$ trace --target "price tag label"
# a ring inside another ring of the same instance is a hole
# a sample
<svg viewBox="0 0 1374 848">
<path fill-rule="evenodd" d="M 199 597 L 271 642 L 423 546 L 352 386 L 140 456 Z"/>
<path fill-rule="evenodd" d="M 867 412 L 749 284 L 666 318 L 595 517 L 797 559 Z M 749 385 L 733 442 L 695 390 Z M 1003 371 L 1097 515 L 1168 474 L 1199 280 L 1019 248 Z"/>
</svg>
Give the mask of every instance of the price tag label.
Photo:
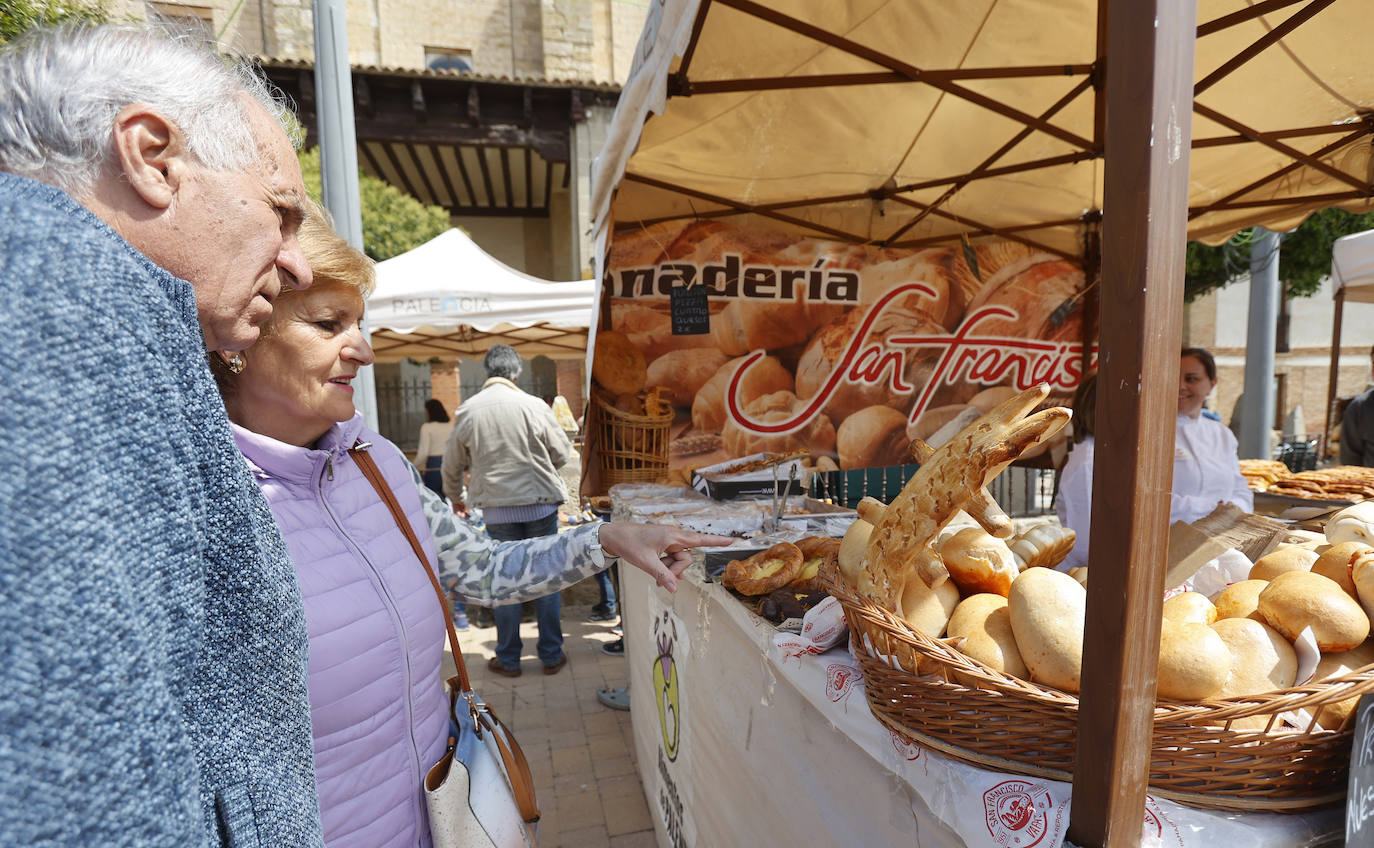
<svg viewBox="0 0 1374 848">
<path fill-rule="evenodd" d="M 671 331 L 673 335 L 696 335 L 710 333 L 710 315 L 707 297 L 707 286 L 698 284 L 693 286 L 678 284 L 673 287 L 670 294 Z"/>
<path fill-rule="evenodd" d="M 1359 846 L 1374 846 L 1374 695 L 1366 694 L 1359 699 L 1350 762 L 1345 825 L 1346 835 L 1345 845 L 1351 848 Z"/>
</svg>

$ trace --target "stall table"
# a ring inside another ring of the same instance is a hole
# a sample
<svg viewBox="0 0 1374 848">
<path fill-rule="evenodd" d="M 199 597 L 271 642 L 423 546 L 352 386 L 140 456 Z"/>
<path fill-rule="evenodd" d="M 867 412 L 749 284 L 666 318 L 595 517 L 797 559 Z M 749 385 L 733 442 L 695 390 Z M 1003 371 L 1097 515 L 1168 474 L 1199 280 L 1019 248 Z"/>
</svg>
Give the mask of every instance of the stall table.
<svg viewBox="0 0 1374 848">
<path fill-rule="evenodd" d="M 1009 848 L 1062 845 L 1069 822 L 1070 784 L 974 768 L 911 743 L 881 725 L 870 713 L 858 664 L 843 645 L 818 655 L 792 655 L 774 646 L 775 627 L 748 611 L 736 597 L 708 577 L 698 558 L 672 595 L 659 588 L 641 571 L 625 569 L 621 579 L 636 758 L 661 846 L 832 845 Z M 1344 812 L 1338 808 L 1297 815 L 1203 811 L 1150 797 L 1145 818 L 1145 845 L 1209 848 L 1225 845 L 1284 848 L 1341 844 Z M 618 503 L 617 518 L 654 520 Z"/>
</svg>

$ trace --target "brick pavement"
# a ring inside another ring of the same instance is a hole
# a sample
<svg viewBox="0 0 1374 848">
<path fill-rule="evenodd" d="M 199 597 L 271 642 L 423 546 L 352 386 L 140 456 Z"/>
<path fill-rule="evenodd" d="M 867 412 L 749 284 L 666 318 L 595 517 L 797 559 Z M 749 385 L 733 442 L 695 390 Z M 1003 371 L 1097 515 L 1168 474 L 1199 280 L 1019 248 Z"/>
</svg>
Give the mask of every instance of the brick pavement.
<svg viewBox="0 0 1374 848">
<path fill-rule="evenodd" d="M 563 610 L 564 648 L 570 662 L 555 675 L 545 675 L 534 651 L 538 632 L 532 620 L 521 624 L 523 676 L 511 679 L 493 674 L 486 667 L 496 645 L 495 627 L 474 627 L 459 635 L 473 686 L 512 729 L 527 756 L 535 783 L 542 816 L 539 831 L 539 848 L 657 848 L 652 819 L 635 765 L 629 712 L 607 709 L 596 700 L 597 688 L 623 686 L 629 678 L 625 658 L 602 654 L 601 646 L 615 639 L 608 623 L 586 622 L 591 606 L 565 604 Z M 450 659 L 446 659 L 445 676 L 453 673 Z"/>
</svg>

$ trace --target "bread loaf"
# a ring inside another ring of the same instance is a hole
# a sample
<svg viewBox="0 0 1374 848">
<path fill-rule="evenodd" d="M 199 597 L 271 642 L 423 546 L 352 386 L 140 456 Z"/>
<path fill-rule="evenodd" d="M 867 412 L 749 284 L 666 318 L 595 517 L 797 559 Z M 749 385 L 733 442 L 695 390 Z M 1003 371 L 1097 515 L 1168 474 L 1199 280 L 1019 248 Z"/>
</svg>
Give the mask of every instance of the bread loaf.
<svg viewBox="0 0 1374 848">
<path fill-rule="evenodd" d="M 597 333 L 594 342 L 593 369 L 593 379 L 612 395 L 636 394 L 644 389 L 646 384 L 647 370 L 644 356 L 624 334 L 610 330 L 604 330 Z"/>
<path fill-rule="evenodd" d="M 874 525 L 862 518 L 858 518 L 849 525 L 839 547 L 837 554 L 838 569 L 850 587 L 857 587 L 859 583 L 858 574 L 863 565 L 865 552 Z"/>
<path fill-rule="evenodd" d="M 1325 526 L 1325 533 L 1328 541 L 1332 544 L 1348 541 L 1357 541 L 1374 546 L 1374 501 L 1365 501 L 1346 508 L 1338 512 L 1329 519 Z"/>
<path fill-rule="evenodd" d="M 989 593 L 1006 596 L 1012 582 L 1019 572 L 1010 549 L 1004 541 L 992 536 L 978 526 L 971 526 L 958 531 L 941 546 L 940 553 L 951 578 L 964 594 Z"/>
<path fill-rule="evenodd" d="M 763 595 L 788 584 L 801 572 L 803 557 L 799 549 L 791 543 L 782 542 L 747 558 L 728 563 L 722 576 L 722 585 L 746 595 Z"/>
<path fill-rule="evenodd" d="M 1012 629 L 1007 599 L 999 594 L 982 593 L 968 596 L 956 606 L 947 625 L 948 637 L 965 639 L 958 649 L 996 670 L 1021 679 L 1029 679 L 1029 671 L 1021 657 Z"/>
<path fill-rule="evenodd" d="M 728 419 L 721 429 L 722 443 L 726 452 L 734 456 L 744 456 L 764 451 L 781 452 L 803 449 L 815 456 L 834 453 L 836 441 L 835 429 L 828 416 L 818 412 L 810 420 L 791 432 L 777 434 L 747 430 L 735 419 Z M 779 391 L 755 399 L 744 407 L 744 413 L 748 420 L 758 424 L 774 424 L 795 418 L 807 405 L 790 391 Z"/>
<path fill-rule="evenodd" d="M 1199 593 L 1190 591 L 1178 594 L 1163 601 L 1162 618 L 1176 623 L 1191 622 L 1209 625 L 1218 619 L 1218 611 L 1211 601 Z"/>
<path fill-rule="evenodd" d="M 1312 682 L 1319 682 L 1330 678 L 1344 676 L 1374 664 L 1374 639 L 1345 652 L 1323 654 L 1313 674 Z M 1322 707 L 1316 716 L 1318 724 L 1325 729 L 1339 729 L 1345 724 L 1358 705 L 1359 695 L 1340 702 Z"/>
<path fill-rule="evenodd" d="M 1353 565 L 1360 557 L 1374 552 L 1374 548 L 1362 542 L 1346 541 L 1328 547 L 1320 553 L 1311 570 L 1335 581 L 1352 597 L 1356 597 L 1356 589 L 1352 574 Z"/>
<path fill-rule="evenodd" d="M 1228 679 L 1233 662 L 1232 654 L 1220 635 L 1209 626 L 1195 621 L 1177 621 L 1163 619 L 1158 670 L 1157 693 L 1159 697 L 1180 700 L 1202 700 L 1219 694 Z"/>
<path fill-rule="evenodd" d="M 1083 586 L 1066 574 L 1054 570 L 1037 568 L 1024 571 L 1012 583 L 1008 597 L 1009 615 L 1016 643 L 1033 681 L 1074 693 L 1079 690 L 1081 672 L 1086 592 Z"/>
<path fill-rule="evenodd" d="M 1290 641 L 1294 641 L 1304 629 L 1310 626 L 1320 650 L 1324 652 L 1342 652 L 1356 647 L 1369 636 L 1370 622 L 1364 610 L 1331 579 L 1305 571 L 1283 573 L 1273 579 L 1259 595 L 1258 610 L 1264 621 Z"/>
<path fill-rule="evenodd" d="M 1075 544 L 1076 535 L 1073 530 L 1054 523 L 1044 523 L 1028 528 L 1009 540 L 1008 544 L 1019 568 L 1038 567 L 1055 568 L 1065 559 Z"/>
<path fill-rule="evenodd" d="M 712 377 L 704 383 L 692 401 L 692 422 L 696 429 L 705 432 L 719 432 L 727 419 L 726 396 L 731 379 L 747 357 L 740 357 L 728 361 L 720 367 Z M 773 392 L 790 390 L 793 384 L 791 375 L 775 357 L 765 357 L 749 367 L 742 377 L 739 388 L 739 404 L 741 409 L 754 399 Z"/>
<path fill-rule="evenodd" d="M 1233 662 L 1227 679 L 1219 694 L 1223 697 L 1252 695 L 1292 687 L 1295 681 L 1297 669 L 1297 657 L 1293 646 L 1275 630 L 1260 622 L 1246 618 L 1234 618 L 1217 621 L 1212 627 L 1231 651 Z M 1248 729 L 1262 728 L 1268 720 L 1255 717 L 1234 722 L 1232 726 Z"/>
<path fill-rule="evenodd" d="M 1357 600 L 1368 616 L 1374 609 L 1374 554 L 1365 553 L 1356 557 L 1351 567 L 1351 580 L 1355 587 Z"/>
<path fill-rule="evenodd" d="M 1314 551 L 1295 546 L 1281 547 L 1257 560 L 1249 572 L 1248 579 L 1271 580 L 1281 574 L 1289 572 L 1308 572 L 1319 557 Z"/>
<path fill-rule="evenodd" d="M 865 408 L 843 419 L 836 433 L 836 447 L 840 467 L 847 469 L 900 465 L 911 461 L 910 443 L 906 436 L 906 416 L 891 407 L 878 405 Z"/>
<path fill-rule="evenodd" d="M 950 617 L 959 602 L 959 591 L 949 580 L 931 589 L 918 579 L 911 579 L 906 582 L 900 601 L 900 615 L 911 628 L 934 638 L 943 634 Z"/>
<path fill-rule="evenodd" d="M 675 406 L 690 406 L 701 389 L 720 369 L 728 361 L 724 354 L 712 348 L 688 348 L 668 352 L 650 362 L 647 368 L 647 385 L 662 386 L 672 391 Z"/>
<path fill-rule="evenodd" d="M 1216 610 L 1218 620 L 1237 618 L 1247 618 L 1262 622 L 1263 618 L 1258 614 L 1258 603 L 1259 595 L 1268 584 L 1266 580 L 1244 580 L 1231 584 L 1217 594 L 1213 600 Z"/>
</svg>

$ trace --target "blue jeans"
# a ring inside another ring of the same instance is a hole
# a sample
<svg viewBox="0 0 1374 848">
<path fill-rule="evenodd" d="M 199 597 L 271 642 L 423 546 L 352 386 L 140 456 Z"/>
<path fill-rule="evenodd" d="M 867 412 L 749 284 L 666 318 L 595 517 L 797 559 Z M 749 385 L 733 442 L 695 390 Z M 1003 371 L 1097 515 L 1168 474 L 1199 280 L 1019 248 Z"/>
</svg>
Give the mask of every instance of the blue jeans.
<svg viewBox="0 0 1374 848">
<path fill-rule="evenodd" d="M 611 568 L 596 573 L 595 578 L 600 594 L 600 600 L 596 607 L 597 611 L 603 611 L 612 615 L 616 612 L 617 606 L 616 596 L 611 575 Z"/>
<path fill-rule="evenodd" d="M 556 593 L 534 600 L 538 633 L 537 654 L 543 665 L 551 666 L 563 658 L 563 635 L 561 629 L 561 594 Z M 497 634 L 496 656 L 502 666 L 513 669 L 519 667 L 523 644 L 519 632 L 521 605 L 517 603 L 494 607 L 493 613 Z M 487 533 L 496 541 L 512 541 L 556 534 L 558 526 L 558 517 L 555 513 L 543 519 L 533 521 L 493 524 L 486 524 Z"/>
</svg>

